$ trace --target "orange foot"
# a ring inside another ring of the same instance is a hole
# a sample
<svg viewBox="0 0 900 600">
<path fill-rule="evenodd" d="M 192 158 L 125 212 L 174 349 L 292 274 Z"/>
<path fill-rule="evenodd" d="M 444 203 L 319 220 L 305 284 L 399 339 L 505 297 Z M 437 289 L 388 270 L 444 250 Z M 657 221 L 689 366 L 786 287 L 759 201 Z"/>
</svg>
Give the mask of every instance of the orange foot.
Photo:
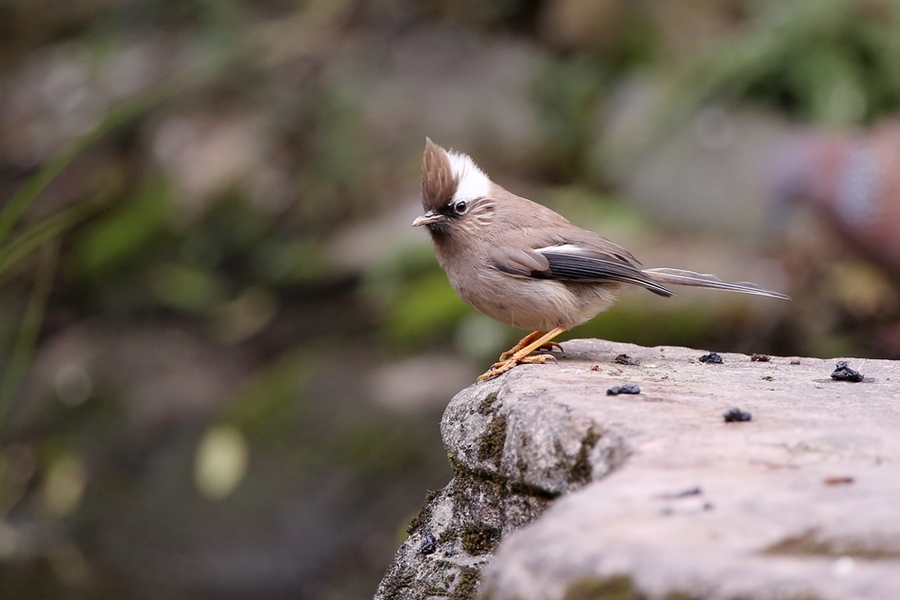
<svg viewBox="0 0 900 600">
<path fill-rule="evenodd" d="M 501 355 L 499 361 L 492 366 L 490 370 L 478 377 L 477 381 L 483 381 L 499 375 L 508 371 L 519 364 L 528 363 L 544 363 L 550 360 L 557 360 L 551 355 L 532 355 L 531 353 L 539 349 L 551 349 L 555 347 L 563 350 L 558 343 L 552 342 L 553 338 L 567 330 L 563 327 L 558 327 L 547 333 L 536 331 L 523 338 L 516 346 Z"/>
<path fill-rule="evenodd" d="M 540 331 L 535 331 L 522 338 L 517 344 L 507 351 L 503 352 L 498 359 L 504 362 L 537 340 L 548 334 Z M 560 352 L 564 352 L 560 344 L 548 340 L 535 350 L 550 351 L 555 348 L 560 350 Z"/>
<path fill-rule="evenodd" d="M 564 351 L 562 347 L 559 343 L 550 341 L 545 343 L 536 349 L 535 351 L 542 351 L 549 352 L 557 348 L 564 355 Z M 522 349 L 525 345 L 520 346 L 521 342 L 509 350 L 502 353 L 499 358 L 500 361 L 505 361 L 509 359 Z"/>
<path fill-rule="evenodd" d="M 478 377 L 476 381 L 481 382 L 500 375 L 510 370 L 520 364 L 542 364 L 551 361 L 556 362 L 556 357 L 550 354 L 539 354 L 535 355 L 528 355 L 517 358 L 512 358 L 502 359 L 493 365 L 489 370 Z"/>
</svg>

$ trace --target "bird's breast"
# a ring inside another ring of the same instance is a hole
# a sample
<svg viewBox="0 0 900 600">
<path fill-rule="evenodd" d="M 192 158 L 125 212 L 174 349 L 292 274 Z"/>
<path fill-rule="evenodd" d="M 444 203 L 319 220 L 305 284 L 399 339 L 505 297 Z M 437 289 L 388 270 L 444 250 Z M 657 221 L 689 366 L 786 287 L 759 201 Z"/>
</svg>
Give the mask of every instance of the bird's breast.
<svg viewBox="0 0 900 600">
<path fill-rule="evenodd" d="M 570 328 L 583 323 L 613 304 L 618 284 L 585 284 L 511 276 L 498 270 L 491 265 L 486 256 L 481 258 L 476 255 L 464 256 L 442 256 L 438 254 L 438 259 L 455 291 L 467 303 L 483 314 L 511 326 L 527 330 L 548 331 L 559 326 Z"/>
</svg>

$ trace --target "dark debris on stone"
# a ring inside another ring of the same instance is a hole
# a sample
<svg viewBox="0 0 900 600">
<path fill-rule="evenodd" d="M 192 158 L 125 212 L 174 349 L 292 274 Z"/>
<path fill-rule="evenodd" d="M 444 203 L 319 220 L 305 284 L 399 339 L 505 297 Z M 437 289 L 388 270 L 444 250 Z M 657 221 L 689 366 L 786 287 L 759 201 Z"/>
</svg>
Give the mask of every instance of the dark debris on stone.
<svg viewBox="0 0 900 600">
<path fill-rule="evenodd" d="M 630 356 L 623 353 L 615 357 L 614 362 L 621 365 L 632 366 L 637 364 L 637 361 Z"/>
<path fill-rule="evenodd" d="M 424 555 L 428 555 L 432 554 L 437 551 L 438 542 L 434 535 L 427 532 L 425 540 L 419 549 L 419 554 Z"/>
<path fill-rule="evenodd" d="M 623 394 L 640 394 L 641 392 L 640 387 L 635 384 L 622 384 L 624 385 L 610 387 L 607 391 L 607 395 L 612 396 Z"/>
<path fill-rule="evenodd" d="M 838 381 L 860 382 L 863 381 L 864 377 L 861 373 L 849 367 L 848 361 L 842 361 L 837 361 L 835 369 L 831 374 L 831 378 Z"/>
<path fill-rule="evenodd" d="M 660 498 L 672 500 L 673 499 L 680 499 L 689 497 L 694 496 L 698 496 L 704 494 L 701 487 L 697 486 L 674 492 L 660 494 Z"/>
<path fill-rule="evenodd" d="M 712 352 L 704 355 L 699 358 L 699 362 L 710 364 L 723 364 L 723 359 L 717 352 Z"/>
<path fill-rule="evenodd" d="M 723 414 L 724 422 L 744 422 L 751 421 L 752 417 L 751 413 L 747 412 L 735 407 L 730 409 Z"/>
</svg>

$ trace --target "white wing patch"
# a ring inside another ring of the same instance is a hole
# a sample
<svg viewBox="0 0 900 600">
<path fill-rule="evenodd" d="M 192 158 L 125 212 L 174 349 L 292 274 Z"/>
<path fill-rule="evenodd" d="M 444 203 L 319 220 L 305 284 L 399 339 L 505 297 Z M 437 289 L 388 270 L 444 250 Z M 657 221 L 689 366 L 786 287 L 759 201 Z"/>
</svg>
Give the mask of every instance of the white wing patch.
<svg viewBox="0 0 900 600">
<path fill-rule="evenodd" d="M 448 152 L 451 168 L 454 176 L 459 182 L 452 202 L 463 201 L 471 201 L 489 196 L 491 182 L 487 175 L 482 171 L 468 155 L 454 152 Z"/>
<path fill-rule="evenodd" d="M 536 249 L 534 251 L 539 253 L 548 252 L 558 252 L 574 254 L 584 254 L 590 252 L 588 249 L 572 244 L 561 244 L 557 245 L 549 246 Z"/>
</svg>

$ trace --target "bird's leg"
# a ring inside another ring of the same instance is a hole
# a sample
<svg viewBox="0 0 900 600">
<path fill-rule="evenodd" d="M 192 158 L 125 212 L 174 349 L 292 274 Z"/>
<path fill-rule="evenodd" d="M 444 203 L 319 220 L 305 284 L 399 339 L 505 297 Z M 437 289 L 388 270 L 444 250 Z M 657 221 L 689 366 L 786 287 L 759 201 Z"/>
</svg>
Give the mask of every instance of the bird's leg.
<svg viewBox="0 0 900 600">
<path fill-rule="evenodd" d="M 545 332 L 539 331 L 534 331 L 524 337 L 515 345 L 510 349 L 502 353 L 499 358 L 499 361 L 505 361 L 540 337 L 546 334 Z M 561 345 L 555 342 L 549 342 L 549 341 L 542 345 L 539 349 L 550 350 L 557 347 L 561 352 L 563 351 Z"/>
<path fill-rule="evenodd" d="M 510 349 L 502 353 L 499 358 L 500 361 L 504 361 L 508 359 L 517 352 L 519 351 L 535 340 L 544 335 L 545 332 L 539 331 L 534 331 L 524 337 Z"/>
<path fill-rule="evenodd" d="M 521 363 L 542 363 L 555 358 L 551 355 L 537 355 L 531 356 L 532 352 L 547 345 L 552 345 L 553 338 L 568 330 L 564 327 L 557 327 L 547 333 L 535 332 L 527 336 L 508 353 L 501 355 L 500 361 L 496 363 L 485 373 L 478 377 L 477 381 L 486 380 L 506 372 Z M 527 341 L 523 347 L 521 344 Z"/>
</svg>

